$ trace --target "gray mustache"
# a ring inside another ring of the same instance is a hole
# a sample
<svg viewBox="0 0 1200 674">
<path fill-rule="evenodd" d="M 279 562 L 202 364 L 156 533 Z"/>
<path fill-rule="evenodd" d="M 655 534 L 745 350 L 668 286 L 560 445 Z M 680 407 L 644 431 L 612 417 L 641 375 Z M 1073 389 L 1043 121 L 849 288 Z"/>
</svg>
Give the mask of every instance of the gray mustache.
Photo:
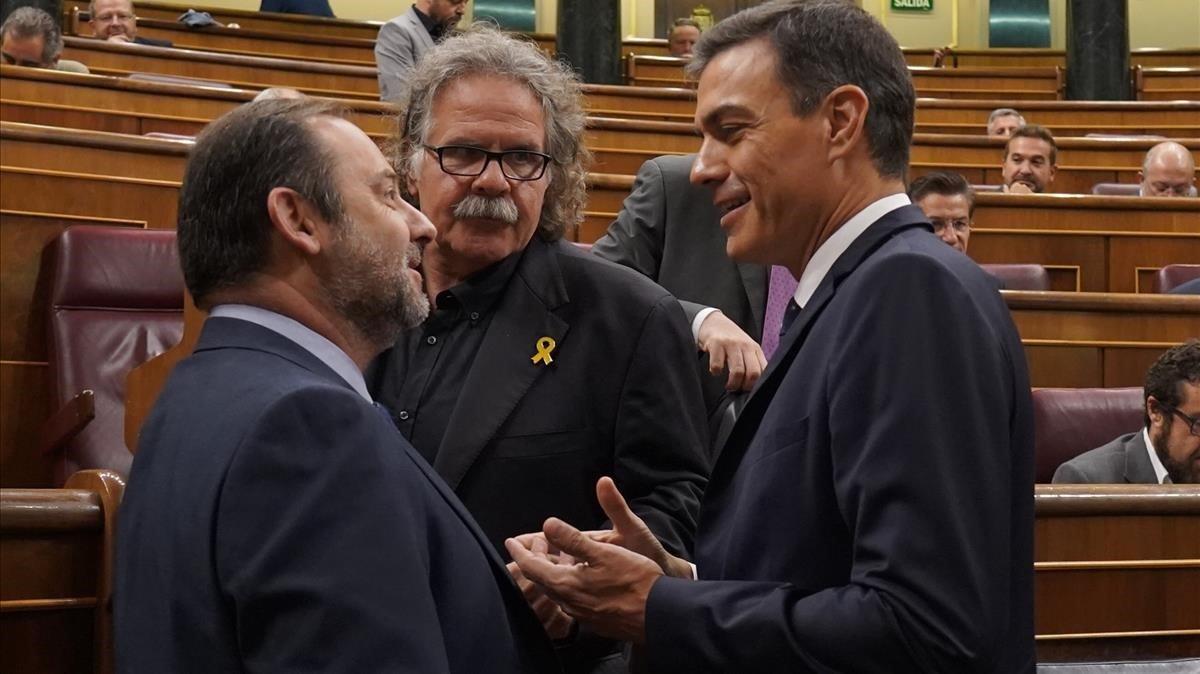
<svg viewBox="0 0 1200 674">
<path fill-rule="evenodd" d="M 459 219 L 485 219 L 498 221 L 508 225 L 516 224 L 519 216 L 518 210 L 511 198 L 501 196 L 491 197 L 472 194 L 465 197 L 454 206 L 453 215 Z"/>
</svg>

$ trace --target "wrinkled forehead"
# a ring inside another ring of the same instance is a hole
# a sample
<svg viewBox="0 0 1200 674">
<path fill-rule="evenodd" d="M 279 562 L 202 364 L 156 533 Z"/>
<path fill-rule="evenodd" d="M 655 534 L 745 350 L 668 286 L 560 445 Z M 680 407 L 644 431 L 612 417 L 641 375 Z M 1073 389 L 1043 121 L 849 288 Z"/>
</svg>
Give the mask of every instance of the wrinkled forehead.
<svg viewBox="0 0 1200 674">
<path fill-rule="evenodd" d="M 1041 138 L 1022 137 L 1013 138 L 1009 143 L 1008 148 L 1009 155 L 1018 154 L 1027 157 L 1039 157 L 1048 158 L 1052 149 L 1050 144 Z"/>
</svg>

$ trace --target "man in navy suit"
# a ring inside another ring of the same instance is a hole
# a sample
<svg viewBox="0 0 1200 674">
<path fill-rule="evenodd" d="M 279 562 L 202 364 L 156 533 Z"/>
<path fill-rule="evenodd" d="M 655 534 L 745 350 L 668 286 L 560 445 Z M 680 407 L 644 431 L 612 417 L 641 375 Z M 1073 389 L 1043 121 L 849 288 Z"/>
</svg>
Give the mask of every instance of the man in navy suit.
<svg viewBox="0 0 1200 674">
<path fill-rule="evenodd" d="M 211 124 L 192 151 L 181 194 L 178 229 L 184 279 L 197 306 L 210 312 L 193 354 L 175 368 L 140 436 L 119 523 L 115 600 L 117 670 L 124 672 L 545 672 L 559 669 L 548 639 L 491 546 L 463 507 L 368 396 L 361 369 L 406 327 L 419 323 L 428 311 L 415 266 L 434 228 L 399 197 L 395 173 L 371 140 L 330 102 L 305 99 L 250 102 Z"/>
<path fill-rule="evenodd" d="M 596 488 L 615 529 L 589 536 L 552 517 L 541 532 L 505 542 L 524 574 L 592 629 L 639 643 L 652 672 L 1033 672 L 1032 431 L 1030 392 L 1021 342 L 993 282 L 978 266 L 931 235 L 931 225 L 903 193 L 916 97 L 896 40 L 861 8 L 838 0 L 767 3 L 724 20 L 702 38 L 693 61 L 699 80 L 696 120 L 705 137 L 691 179 L 712 187 L 734 259 L 787 266 L 799 280 L 786 333 L 721 452 L 705 494 L 696 546 L 697 581 L 682 560 L 663 553 L 606 478 Z"/>
</svg>

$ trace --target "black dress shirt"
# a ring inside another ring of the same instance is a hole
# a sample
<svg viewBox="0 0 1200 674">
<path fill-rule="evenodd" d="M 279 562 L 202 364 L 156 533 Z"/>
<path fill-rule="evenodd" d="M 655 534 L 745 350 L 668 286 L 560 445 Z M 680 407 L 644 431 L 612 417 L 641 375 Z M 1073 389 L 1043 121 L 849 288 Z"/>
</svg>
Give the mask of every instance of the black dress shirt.
<svg viewBox="0 0 1200 674">
<path fill-rule="evenodd" d="M 495 309 L 523 254 L 519 251 L 473 275 L 461 283 L 438 294 L 435 307 L 420 328 L 408 331 L 393 347 L 407 349 L 409 367 L 398 400 L 392 411 L 393 418 L 402 433 L 430 464 L 434 462 L 453 409 L 485 335 Z"/>
</svg>

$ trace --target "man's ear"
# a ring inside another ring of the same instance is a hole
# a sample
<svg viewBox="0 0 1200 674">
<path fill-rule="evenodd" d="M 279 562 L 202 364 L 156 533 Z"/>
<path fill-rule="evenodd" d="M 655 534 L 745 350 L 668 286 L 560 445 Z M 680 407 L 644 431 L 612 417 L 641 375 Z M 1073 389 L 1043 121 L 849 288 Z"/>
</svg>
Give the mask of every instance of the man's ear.
<svg viewBox="0 0 1200 674">
<path fill-rule="evenodd" d="M 844 158 L 866 141 L 865 136 L 865 123 L 869 106 L 869 101 L 864 91 L 856 85 L 843 85 L 836 88 L 826 96 L 822 106 L 829 128 L 829 160 L 834 161 Z M 863 147 L 869 153 L 870 148 Z"/>
<path fill-rule="evenodd" d="M 1154 396 L 1148 396 L 1145 403 L 1145 412 L 1150 421 L 1151 426 L 1155 426 L 1161 423 L 1163 416 L 1160 404 Z"/>
<path fill-rule="evenodd" d="M 276 187 L 271 190 L 267 197 L 268 215 L 276 232 L 286 244 L 293 247 L 302 255 L 316 255 L 321 251 L 323 243 L 323 223 L 317 215 L 316 210 L 309 200 L 290 188 Z"/>
</svg>

